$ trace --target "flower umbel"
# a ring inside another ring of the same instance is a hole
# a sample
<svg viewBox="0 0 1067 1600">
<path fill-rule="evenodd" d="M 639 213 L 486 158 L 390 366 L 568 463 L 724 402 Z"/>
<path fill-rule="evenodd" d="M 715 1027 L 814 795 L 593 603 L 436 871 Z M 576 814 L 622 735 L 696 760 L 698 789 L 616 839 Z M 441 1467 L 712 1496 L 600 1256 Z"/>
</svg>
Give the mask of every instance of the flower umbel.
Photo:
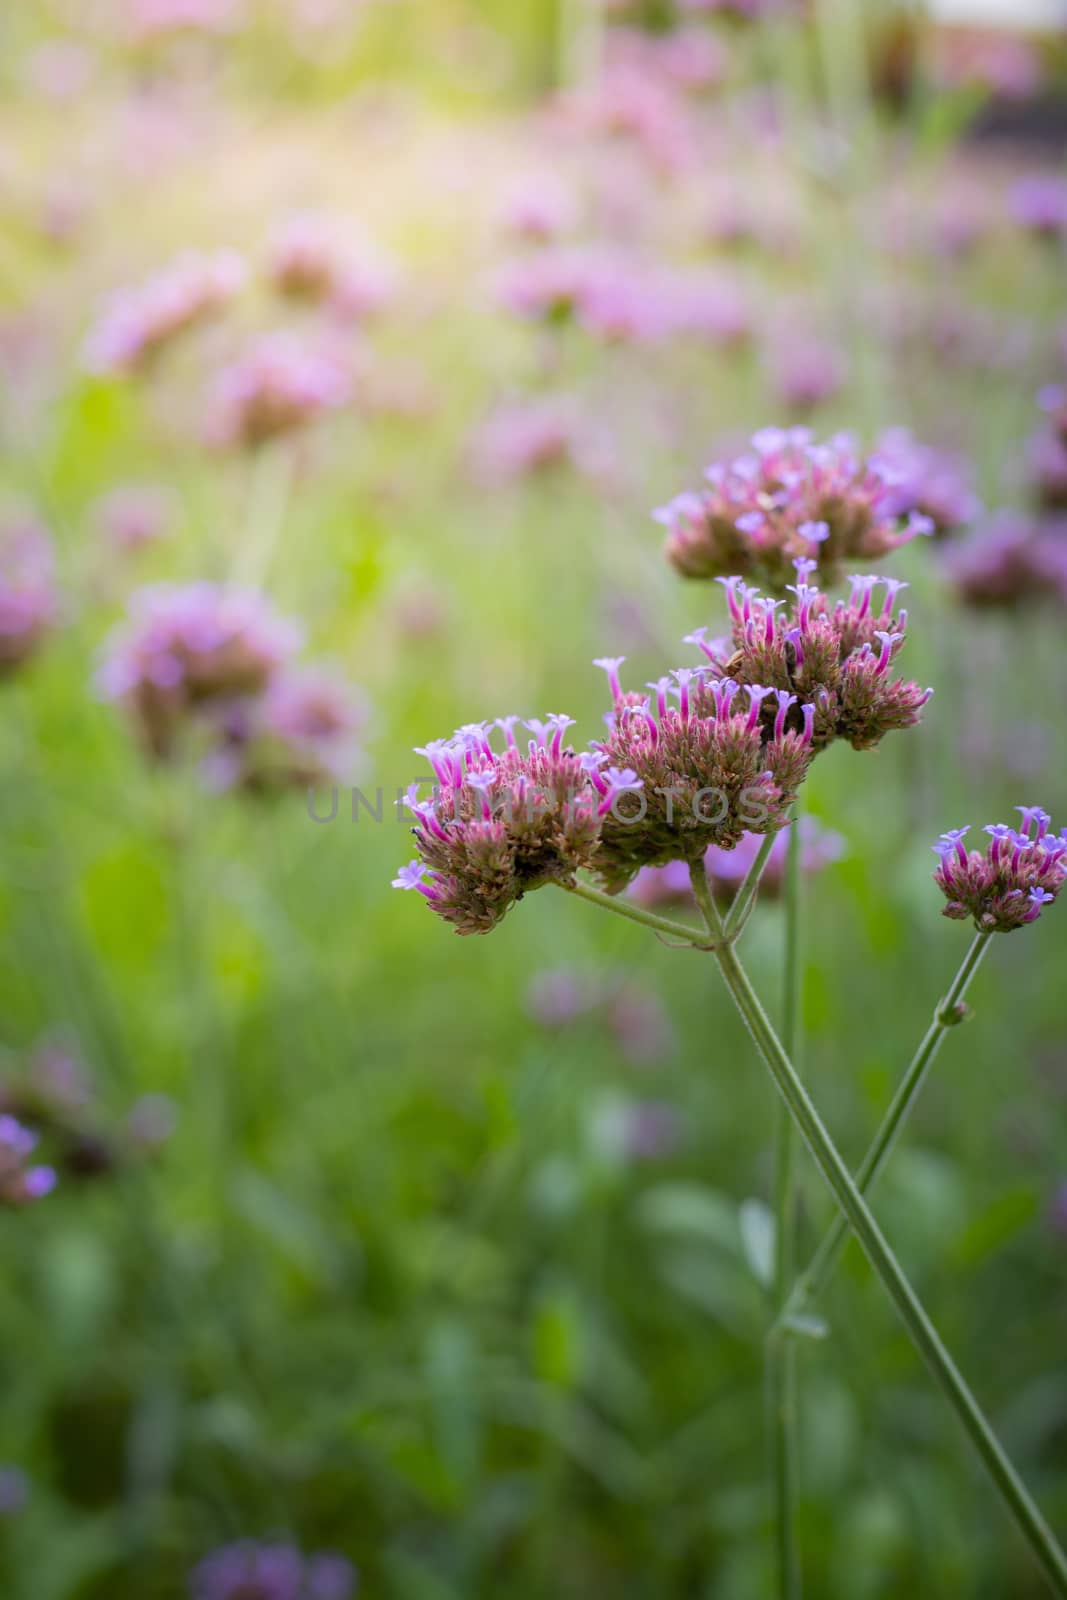
<svg viewBox="0 0 1067 1600">
<path fill-rule="evenodd" d="M 973 919 L 976 927 L 983 932 L 1009 932 L 1037 920 L 1044 906 L 1054 901 L 1067 875 L 1067 830 L 1057 836 L 1049 833 L 1050 817 L 1039 807 L 1018 807 L 1023 822 L 1020 830 L 1000 822 L 984 828 L 991 840 L 985 850 L 967 850 L 963 842 L 968 827 L 950 830 L 932 847 L 941 860 L 933 878 L 947 898 L 944 915 L 957 920 Z"/>
<path fill-rule="evenodd" d="M 56 1172 L 49 1166 L 31 1164 L 29 1159 L 37 1144 L 37 1135 L 9 1114 L 2 1114 L 0 1118 L 0 1205 L 17 1207 L 27 1205 L 51 1192 L 56 1182 Z"/>
<path fill-rule="evenodd" d="M 815 558 L 827 584 L 839 578 L 843 563 L 881 557 L 920 534 L 934 531 L 930 519 L 911 512 L 905 515 L 898 510 L 896 474 L 877 456 L 863 458 L 850 435 L 841 434 L 820 445 L 806 428 L 767 428 L 753 435 L 750 450 L 730 461 L 707 468 L 705 490 L 684 492 L 654 514 L 668 528 L 667 557 L 684 577 L 711 578 L 735 574 L 760 581 L 776 593 L 786 589 L 796 558 Z"/>
<path fill-rule="evenodd" d="M 703 628 L 688 637 L 708 657 L 709 671 L 723 682 L 760 687 L 767 698 L 761 714 L 764 728 L 780 719 L 783 694 L 794 702 L 785 712 L 790 729 L 806 729 L 814 752 L 836 739 L 844 739 L 856 749 L 873 748 L 888 731 L 913 725 L 933 691 L 893 676 L 891 667 L 906 637 L 907 613 L 895 605 L 904 583 L 871 575 L 852 576 L 850 597 L 833 605 L 811 580 L 814 561 L 800 560 L 790 603 L 766 598 L 738 578 L 724 579 L 732 622 L 733 654 L 726 657 L 723 642 L 705 640 Z"/>
<path fill-rule="evenodd" d="M 561 741 L 571 719 L 561 715 L 525 724 L 534 735 L 523 751 L 513 733 L 518 717 L 463 727 L 449 740 L 435 741 L 417 751 L 430 761 L 436 781 L 433 799 L 421 802 L 414 784 L 406 802 L 417 820 L 413 830 L 419 858 L 398 873 L 394 886 L 420 890 L 433 910 L 462 934 L 488 933 L 523 894 L 549 883 L 570 884 L 578 867 L 593 865 L 600 827 L 599 812 L 613 783 L 628 788 L 632 773 L 592 779 L 590 757 L 580 757 Z M 507 747 L 499 753 L 489 743 L 493 726 L 503 729 Z M 430 871 L 424 883 L 419 863 Z"/>
</svg>

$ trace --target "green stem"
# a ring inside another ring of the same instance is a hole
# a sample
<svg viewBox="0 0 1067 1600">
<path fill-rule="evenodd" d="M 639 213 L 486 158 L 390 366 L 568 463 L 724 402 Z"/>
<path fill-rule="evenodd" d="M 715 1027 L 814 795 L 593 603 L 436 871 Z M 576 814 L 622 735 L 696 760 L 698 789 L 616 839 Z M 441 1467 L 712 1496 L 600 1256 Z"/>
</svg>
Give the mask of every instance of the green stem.
<svg viewBox="0 0 1067 1600">
<path fill-rule="evenodd" d="M 795 1124 L 807 1144 L 823 1176 L 893 1302 L 912 1339 L 977 1450 L 1018 1527 L 1057 1596 L 1067 1600 L 1067 1559 L 993 1432 L 906 1277 L 817 1112 L 754 991 L 732 945 L 723 942 L 714 951 L 722 976 L 774 1080 Z"/>
<path fill-rule="evenodd" d="M 698 949 L 708 950 L 712 946 L 701 930 L 660 916 L 621 898 L 609 895 L 585 883 L 575 880 L 572 884 L 562 885 L 570 892 L 617 915 Z"/>
<path fill-rule="evenodd" d="M 777 836 L 777 832 L 770 832 L 764 836 L 757 855 L 736 892 L 725 922 L 725 930 L 728 937 L 736 937 L 744 927 L 756 896 L 762 875 Z"/>
<path fill-rule="evenodd" d="M 798 1489 L 797 1416 L 797 1341 L 783 1336 L 777 1322 L 790 1295 L 794 1270 L 796 1216 L 794 1127 L 788 1108 L 780 1102 L 776 1108 L 774 1208 L 776 1221 L 773 1296 L 776 1316 L 766 1342 L 767 1387 L 779 1589 L 782 1600 L 797 1600 L 803 1590 L 796 1530 Z M 795 820 L 790 829 L 785 879 L 782 1024 L 784 1049 L 792 1061 L 797 1059 L 800 1036 L 800 961 L 799 938 L 800 853 L 799 825 Z"/>
<path fill-rule="evenodd" d="M 866 1195 L 875 1182 L 898 1139 L 903 1123 L 915 1101 L 947 1031 L 964 1019 L 963 999 L 993 936 L 980 930 L 975 936 L 946 996 L 937 1006 L 930 1024 L 900 1084 L 877 1132 L 856 1174 L 855 1182 L 860 1195 Z M 808 1267 L 796 1283 L 789 1298 L 787 1312 L 798 1312 L 823 1292 L 832 1277 L 849 1232 L 848 1224 L 839 1212 L 826 1232 Z"/>
</svg>

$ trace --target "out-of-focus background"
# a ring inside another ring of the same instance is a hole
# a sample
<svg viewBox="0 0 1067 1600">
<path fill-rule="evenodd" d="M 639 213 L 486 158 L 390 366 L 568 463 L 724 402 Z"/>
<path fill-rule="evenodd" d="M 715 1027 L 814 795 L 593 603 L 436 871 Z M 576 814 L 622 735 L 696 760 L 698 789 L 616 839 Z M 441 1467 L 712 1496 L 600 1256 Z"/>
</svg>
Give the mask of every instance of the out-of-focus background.
<svg viewBox="0 0 1067 1600">
<path fill-rule="evenodd" d="M 652 512 L 760 425 L 795 424 L 891 450 L 937 532 L 892 558 L 911 588 L 908 673 L 937 688 L 921 727 L 864 756 L 838 747 L 816 765 L 804 805 L 825 830 L 804 903 L 805 1075 L 843 1149 L 856 1160 L 969 936 L 939 915 L 931 839 L 1042 802 L 1063 823 L 1067 509 L 1067 43 L 1062 6 L 691 0 L 607 7 L 569 0 L 10 0 L 0 19 L 0 1046 L 0 1591 L 7 1600 L 346 1600 L 466 1600 L 482 1597 L 761 1600 L 772 1584 L 760 1392 L 772 1094 L 761 1066 L 702 960 L 551 891 L 529 898 L 491 939 L 460 939 L 389 880 L 412 852 L 393 798 L 427 767 L 411 748 L 482 717 L 567 710 L 595 737 L 606 699 L 593 656 L 624 654 L 635 685 L 688 658 L 684 632 L 723 629 L 722 592 L 672 572 Z M 998 940 L 877 1200 L 878 1215 L 1052 1523 L 1067 1527 L 1067 1073 L 1064 914 L 1052 907 L 1038 926 Z M 824 1308 L 832 1336 L 803 1346 L 803 1537 L 809 1592 L 821 1600 L 1038 1596 L 1042 1586 L 860 1257 L 851 1252 Z M 224 725 L 199 713 L 219 685 L 182 679 L 174 639 L 196 654 L 230 603 L 242 608 Z M 768 895 L 745 935 L 753 976 L 777 1002 L 780 909 Z M 816 1177 L 806 1170 L 803 1227 L 809 1245 L 829 1213 Z"/>
</svg>

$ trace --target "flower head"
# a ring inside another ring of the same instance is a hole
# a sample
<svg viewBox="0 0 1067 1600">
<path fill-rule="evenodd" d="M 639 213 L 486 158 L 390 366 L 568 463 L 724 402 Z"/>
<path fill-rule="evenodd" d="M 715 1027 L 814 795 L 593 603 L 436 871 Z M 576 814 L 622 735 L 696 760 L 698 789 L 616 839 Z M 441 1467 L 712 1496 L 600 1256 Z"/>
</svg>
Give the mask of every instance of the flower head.
<svg viewBox="0 0 1067 1600">
<path fill-rule="evenodd" d="M 208 404 L 208 434 L 214 445 L 256 447 L 274 438 L 301 429 L 321 415 L 345 406 L 351 395 L 351 377 L 345 362 L 332 349 L 285 332 L 259 337 L 238 360 L 221 371 Z"/>
<path fill-rule="evenodd" d="M 946 832 L 933 848 L 940 861 L 933 877 L 947 899 L 943 914 L 958 921 L 970 918 L 981 932 L 1009 932 L 1036 920 L 1044 907 L 1054 901 L 1067 875 L 1067 836 L 1050 834 L 1050 816 L 1039 807 L 1019 807 L 1022 824 L 1020 830 L 1002 822 L 985 827 L 990 840 L 984 850 L 967 850 L 963 842 L 966 828 Z"/>
<path fill-rule="evenodd" d="M 243 1541 L 220 1548 L 204 1559 L 191 1573 L 190 1592 L 193 1600 L 350 1600 L 355 1591 L 357 1578 L 355 1570 L 345 1558 L 329 1551 L 305 1557 L 297 1547 L 289 1544 L 265 1544 Z"/>
<path fill-rule="evenodd" d="M 263 795 L 293 788 L 304 790 L 351 775 L 358 756 L 357 736 L 367 720 L 367 707 L 349 686 L 321 667 L 285 667 L 273 674 L 261 694 L 243 697 L 221 705 L 213 720 L 214 745 L 206 760 L 205 777 L 218 789 L 240 788 L 244 793 Z"/>
<path fill-rule="evenodd" d="M 730 461 L 707 469 L 708 487 L 700 492 L 686 491 L 654 515 L 668 528 L 667 557 L 684 577 L 707 578 L 736 574 L 759 580 L 780 593 L 792 578 L 795 558 L 816 556 L 825 582 L 837 581 L 846 562 L 883 556 L 926 529 L 910 520 L 893 504 L 894 477 L 876 456 L 863 459 L 850 436 L 842 435 L 817 445 L 806 428 L 765 428 L 752 437 L 750 450 Z"/>
<path fill-rule="evenodd" d="M 57 619 L 58 605 L 54 584 L 51 546 L 45 531 L 34 520 L 22 519 L 0 527 L 0 678 L 12 672 L 35 654 Z"/>
<path fill-rule="evenodd" d="M 1031 173 L 1019 179 L 1013 186 L 1009 196 L 1011 215 L 1020 227 L 1042 239 L 1054 241 L 1067 235 L 1067 180 L 1057 173 Z"/>
<path fill-rule="evenodd" d="M 700 859 L 713 843 L 732 850 L 746 833 L 771 833 L 782 825 L 812 758 L 811 718 L 799 717 L 795 727 L 785 723 L 796 698 L 787 692 L 764 707 L 773 692 L 759 685 L 747 691 L 733 678 L 716 676 L 711 669 L 678 668 L 672 675 L 674 705 L 658 687 L 655 708 L 648 698 L 618 690 L 608 738 L 600 745 L 610 764 L 590 774 L 600 793 L 601 840 L 595 868 L 611 892 L 624 886 L 642 867 Z"/>
<path fill-rule="evenodd" d="M 104 696 L 124 704 L 151 754 L 161 758 L 170 754 L 181 725 L 190 718 L 265 690 L 277 668 L 293 654 L 299 642 L 299 630 L 275 614 L 266 600 L 254 591 L 225 589 L 202 581 L 188 585 L 158 584 L 137 591 L 131 603 L 129 620 L 110 639 L 97 680 Z"/>
<path fill-rule="evenodd" d="M 760 697 L 759 709 L 751 711 L 765 731 L 785 727 L 805 732 L 814 751 L 820 751 L 835 739 L 843 739 L 859 750 L 874 747 L 888 731 L 913 725 L 932 692 L 895 677 L 890 669 L 905 640 L 907 614 L 896 605 L 903 583 L 870 575 L 852 576 L 850 598 L 832 604 L 811 581 L 810 562 L 799 563 L 801 581 L 791 586 L 791 603 L 768 599 L 738 578 L 724 580 L 731 617 L 734 652 L 726 661 L 705 645 L 709 688 L 716 679 L 743 685 L 752 699 Z"/>
<path fill-rule="evenodd" d="M 395 886 L 419 889 L 433 910 L 463 935 L 490 931 L 523 894 L 549 883 L 570 884 L 578 867 L 593 865 L 600 827 L 599 812 L 606 794 L 627 790 L 635 775 L 622 772 L 597 779 L 562 738 L 569 718 L 553 717 L 525 725 L 534 732 L 523 750 L 513 729 L 517 719 L 504 719 L 507 742 L 502 753 L 491 746 L 489 724 L 461 728 L 450 740 L 437 740 L 417 751 L 429 761 L 435 778 L 434 797 L 422 803 L 414 794 L 406 801 L 415 818 L 414 835 L 420 865 L 430 873 L 426 882 L 415 882 L 413 862 L 398 874 Z"/>
<path fill-rule="evenodd" d="M 27 1205 L 47 1195 L 55 1187 L 56 1177 L 54 1169 L 49 1166 L 31 1164 L 30 1158 L 37 1145 L 37 1135 L 12 1116 L 0 1113 L 0 1205 L 15 1207 Z"/>
<path fill-rule="evenodd" d="M 919 442 L 906 428 L 893 428 L 879 439 L 876 460 L 889 482 L 885 504 L 899 516 L 917 513 L 930 519 L 933 533 L 940 535 L 956 531 L 975 520 L 982 508 L 964 465 L 955 456 Z"/>
<path fill-rule="evenodd" d="M 235 297 L 247 279 L 243 259 L 230 250 L 210 254 L 188 251 L 140 286 L 119 291 L 87 337 L 84 357 L 89 370 L 99 373 L 139 373 L 145 371 L 152 361 L 180 334 L 217 315 Z"/>
</svg>

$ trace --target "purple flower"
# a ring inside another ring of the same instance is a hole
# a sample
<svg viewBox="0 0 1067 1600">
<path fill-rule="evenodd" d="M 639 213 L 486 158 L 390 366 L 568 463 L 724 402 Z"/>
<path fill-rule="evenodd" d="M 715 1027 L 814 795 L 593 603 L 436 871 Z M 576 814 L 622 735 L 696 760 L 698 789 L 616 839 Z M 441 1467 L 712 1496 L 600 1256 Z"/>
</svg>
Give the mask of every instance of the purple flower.
<svg viewBox="0 0 1067 1600">
<path fill-rule="evenodd" d="M 58 604 L 54 585 L 51 547 L 46 531 L 37 523 L 27 518 L 0 526 L 0 679 L 16 670 L 34 655 L 58 618 Z"/>
<path fill-rule="evenodd" d="M 258 1544 L 252 1541 L 243 1541 L 220 1548 L 204 1559 L 190 1575 L 191 1600 L 349 1600 L 355 1592 L 356 1570 L 343 1556 L 324 1551 L 306 1558 L 296 1546 L 288 1544 Z"/>
<path fill-rule="evenodd" d="M 151 754 L 160 758 L 170 754 L 182 724 L 225 703 L 262 694 L 278 668 L 294 653 L 300 634 L 292 624 L 278 617 L 264 598 L 254 591 L 228 590 L 204 582 L 185 585 L 158 584 L 140 590 L 131 599 L 129 620 L 109 640 L 97 679 L 103 695 L 124 704 Z"/>
<path fill-rule="evenodd" d="M 1067 179 L 1057 173 L 1033 173 L 1019 179 L 1012 187 L 1009 197 L 1011 215 L 1019 226 L 1041 238 L 1055 241 L 1067 234 Z"/>
<path fill-rule="evenodd" d="M 504 483 L 564 466 L 596 474 L 606 472 L 609 457 L 604 446 L 578 418 L 568 397 L 549 396 L 502 407 L 493 412 L 481 426 L 474 437 L 472 454 L 476 473 L 483 481 L 493 484 Z"/>
<path fill-rule="evenodd" d="M 265 794 L 293 788 L 307 790 L 315 785 L 352 777 L 359 758 L 357 736 L 368 719 L 368 707 L 350 686 L 323 669 L 283 667 L 272 675 L 261 696 L 243 699 L 221 708 L 214 722 L 217 741 L 207 760 L 207 776 L 217 788 L 240 788 L 248 793 Z"/>
<path fill-rule="evenodd" d="M 881 556 L 909 541 L 919 530 L 894 503 L 895 480 L 876 455 L 864 460 L 849 435 L 839 435 L 821 445 L 804 428 L 765 428 L 753 436 L 748 452 L 707 469 L 708 488 L 699 493 L 686 491 L 656 515 L 668 527 L 667 556 L 684 576 L 706 578 L 732 574 L 760 578 L 774 589 L 783 590 L 793 576 L 793 561 L 817 555 L 825 581 L 834 581 L 845 561 Z M 821 537 L 813 544 L 813 529 L 817 527 Z"/>
<path fill-rule="evenodd" d="M 29 1497 L 29 1481 L 25 1473 L 18 1467 L 5 1464 L 0 1467 L 0 1517 L 6 1517 L 18 1514 L 25 1506 Z"/>
<path fill-rule="evenodd" d="M 542 723 L 533 718 L 526 724 L 536 732 L 523 753 L 507 718 L 507 747 L 500 753 L 492 748 L 488 723 L 458 730 L 450 740 L 438 740 L 416 751 L 430 763 L 437 785 L 433 801 L 421 803 L 409 796 L 418 859 L 429 872 L 428 881 L 418 887 L 432 909 L 461 934 L 488 933 L 523 894 L 551 883 L 569 886 L 578 868 L 593 866 L 599 830 L 598 809 L 611 789 L 605 779 L 588 769 L 561 737 L 569 720 L 555 715 Z"/>
<path fill-rule="evenodd" d="M 98 373 L 141 373 L 180 334 L 217 315 L 243 287 L 247 272 L 242 258 L 232 252 L 224 251 L 211 255 L 188 251 L 140 287 L 120 291 L 88 334 L 85 347 L 85 362 L 90 371 Z"/>
<path fill-rule="evenodd" d="M 42 1198 L 51 1192 L 57 1182 L 55 1171 L 51 1167 L 32 1164 L 29 1159 L 38 1144 L 37 1135 L 10 1114 L 0 1114 L 0 1205 L 11 1207 L 22 1207 Z"/>
<path fill-rule="evenodd" d="M 525 174 L 511 185 L 501 211 L 501 224 L 506 231 L 521 239 L 542 243 L 554 240 L 573 229 L 577 218 L 577 207 L 573 193 L 556 175 L 549 172 Z"/>
<path fill-rule="evenodd" d="M 991 841 L 984 851 L 967 851 L 962 842 L 966 828 L 950 831 L 934 848 L 941 861 L 933 877 L 947 899 L 943 915 L 959 920 L 971 919 L 981 932 L 1009 932 L 1035 921 L 1044 907 L 1054 901 L 1067 874 L 1067 839 L 1049 834 L 1049 815 L 1038 807 L 1018 807 L 1024 823 L 1020 832 L 1001 822 L 984 828 Z"/>
<path fill-rule="evenodd" d="M 783 406 L 791 413 L 805 416 L 838 394 L 846 381 L 845 363 L 840 353 L 823 341 L 793 337 L 776 342 L 771 355 L 771 372 L 773 387 Z"/>
<path fill-rule="evenodd" d="M 347 363 L 330 346 L 288 333 L 274 333 L 259 337 L 238 360 L 220 372 L 208 402 L 207 438 L 216 446 L 256 447 L 276 437 L 300 430 L 322 415 L 345 406 L 351 397 L 351 376 Z"/>
<path fill-rule="evenodd" d="M 1067 600 L 1067 529 L 1057 532 L 1054 525 L 1044 526 L 1021 514 L 1004 510 L 988 518 L 972 536 L 945 551 L 943 569 L 963 603 L 979 609 L 1016 608 Z"/>
<path fill-rule="evenodd" d="M 175 506 L 171 493 L 162 485 L 129 483 L 117 486 L 97 502 L 93 509 L 94 519 L 107 539 L 123 552 L 132 552 L 154 543 L 169 533 L 174 520 Z"/>
<path fill-rule="evenodd" d="M 974 521 L 981 511 L 981 504 L 974 492 L 965 465 L 955 457 L 919 442 L 905 428 L 894 428 L 884 433 L 878 443 L 876 459 L 888 483 L 884 504 L 897 515 L 912 518 L 912 532 L 934 532 L 939 535 L 953 532 Z M 916 514 L 929 519 L 930 527 L 915 524 Z"/>
</svg>

